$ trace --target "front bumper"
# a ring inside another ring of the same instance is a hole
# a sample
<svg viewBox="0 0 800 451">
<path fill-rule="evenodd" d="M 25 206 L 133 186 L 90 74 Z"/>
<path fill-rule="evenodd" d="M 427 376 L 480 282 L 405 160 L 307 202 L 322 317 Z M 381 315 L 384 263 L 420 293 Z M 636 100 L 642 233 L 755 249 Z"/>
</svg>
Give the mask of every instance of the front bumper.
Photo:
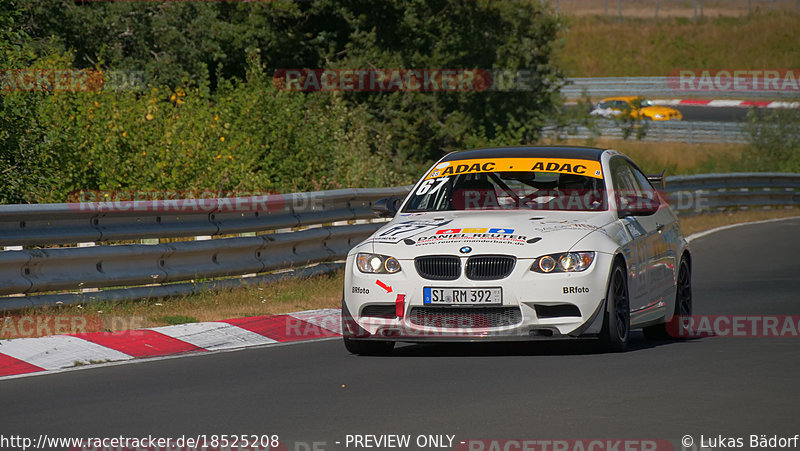
<svg viewBox="0 0 800 451">
<path fill-rule="evenodd" d="M 344 336 L 351 339 L 404 341 L 415 342 L 442 341 L 507 341 L 552 339 L 594 336 L 600 332 L 605 314 L 605 298 L 609 271 L 613 255 L 598 253 L 590 269 L 579 273 L 540 274 L 529 270 L 533 259 L 518 259 L 513 271 L 508 277 L 498 280 L 479 281 L 467 279 L 463 274 L 457 280 L 441 281 L 424 279 L 417 274 L 413 260 L 401 260 L 402 272 L 390 275 L 364 274 L 354 267 L 352 255 L 348 260 L 346 271 L 342 314 Z M 423 287 L 448 288 L 502 288 L 502 306 L 434 306 L 423 304 Z M 381 286 L 392 287 L 390 291 Z"/>
</svg>

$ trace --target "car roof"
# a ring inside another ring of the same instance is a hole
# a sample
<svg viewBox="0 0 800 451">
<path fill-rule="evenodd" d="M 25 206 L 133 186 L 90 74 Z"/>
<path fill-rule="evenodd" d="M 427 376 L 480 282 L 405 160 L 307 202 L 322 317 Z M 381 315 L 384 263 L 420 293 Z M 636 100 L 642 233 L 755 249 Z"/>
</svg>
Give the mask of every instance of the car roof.
<svg viewBox="0 0 800 451">
<path fill-rule="evenodd" d="M 471 159 L 502 158 L 559 158 L 593 160 L 599 161 L 604 150 L 599 148 L 576 146 L 517 146 L 513 147 L 502 147 L 484 148 L 457 152 L 453 152 L 445 156 L 441 161 L 449 161 Z"/>
<path fill-rule="evenodd" d="M 644 98 L 641 96 L 617 96 L 615 97 L 611 97 L 602 99 L 601 102 L 614 101 L 619 101 L 617 100 L 626 101 L 632 101 L 639 98 Z"/>
</svg>

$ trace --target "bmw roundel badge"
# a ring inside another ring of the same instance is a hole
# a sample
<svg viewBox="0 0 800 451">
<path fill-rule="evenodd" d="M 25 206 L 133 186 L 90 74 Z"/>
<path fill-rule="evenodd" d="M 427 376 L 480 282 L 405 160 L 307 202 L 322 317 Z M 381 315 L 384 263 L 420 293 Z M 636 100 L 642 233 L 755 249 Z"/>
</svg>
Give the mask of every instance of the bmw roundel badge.
<svg viewBox="0 0 800 451">
<path fill-rule="evenodd" d="M 460 248 L 459 252 L 463 254 L 467 254 L 471 252 L 472 250 L 472 248 L 468 246 L 464 246 Z"/>
</svg>

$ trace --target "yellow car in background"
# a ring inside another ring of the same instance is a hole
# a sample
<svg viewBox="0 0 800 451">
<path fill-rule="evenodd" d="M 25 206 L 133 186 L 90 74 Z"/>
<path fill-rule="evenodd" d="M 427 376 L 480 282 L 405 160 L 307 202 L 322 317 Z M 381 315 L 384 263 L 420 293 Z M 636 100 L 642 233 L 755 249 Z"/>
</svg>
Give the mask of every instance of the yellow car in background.
<svg viewBox="0 0 800 451">
<path fill-rule="evenodd" d="M 678 120 L 682 120 L 682 116 L 681 112 L 673 108 L 657 105 L 651 100 L 638 96 L 622 96 L 603 99 L 589 114 L 606 118 L 623 117 L 628 117 L 638 120 L 651 120 L 655 121 Z"/>
</svg>

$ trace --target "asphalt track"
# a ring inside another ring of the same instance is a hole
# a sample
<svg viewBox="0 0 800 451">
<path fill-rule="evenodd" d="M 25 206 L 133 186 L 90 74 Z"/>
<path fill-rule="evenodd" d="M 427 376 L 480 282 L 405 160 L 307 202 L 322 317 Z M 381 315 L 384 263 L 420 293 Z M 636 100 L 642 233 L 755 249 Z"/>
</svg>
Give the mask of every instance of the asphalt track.
<svg viewBox="0 0 800 451">
<path fill-rule="evenodd" d="M 680 105 L 672 107 L 682 112 L 684 121 L 699 121 L 730 122 L 744 122 L 750 108 L 744 107 L 715 107 L 695 106 Z"/>
<path fill-rule="evenodd" d="M 684 434 L 744 437 L 753 434 L 792 436 L 800 432 L 796 409 L 800 400 L 799 338 L 705 338 L 679 342 L 649 342 L 637 333 L 631 351 L 621 354 L 591 354 L 581 342 L 551 342 L 481 345 L 405 345 L 386 358 L 349 356 L 338 340 L 315 342 L 105 367 L 0 381 L 0 434 L 68 436 L 178 436 L 182 434 L 276 434 L 293 449 L 309 450 L 300 442 L 324 441 L 317 449 L 344 449 L 346 434 L 455 434 L 458 441 L 474 438 L 637 438 L 668 439 L 677 446 Z M 800 238 L 800 218 L 724 230 L 693 242 L 695 314 L 800 314 Z"/>
</svg>

